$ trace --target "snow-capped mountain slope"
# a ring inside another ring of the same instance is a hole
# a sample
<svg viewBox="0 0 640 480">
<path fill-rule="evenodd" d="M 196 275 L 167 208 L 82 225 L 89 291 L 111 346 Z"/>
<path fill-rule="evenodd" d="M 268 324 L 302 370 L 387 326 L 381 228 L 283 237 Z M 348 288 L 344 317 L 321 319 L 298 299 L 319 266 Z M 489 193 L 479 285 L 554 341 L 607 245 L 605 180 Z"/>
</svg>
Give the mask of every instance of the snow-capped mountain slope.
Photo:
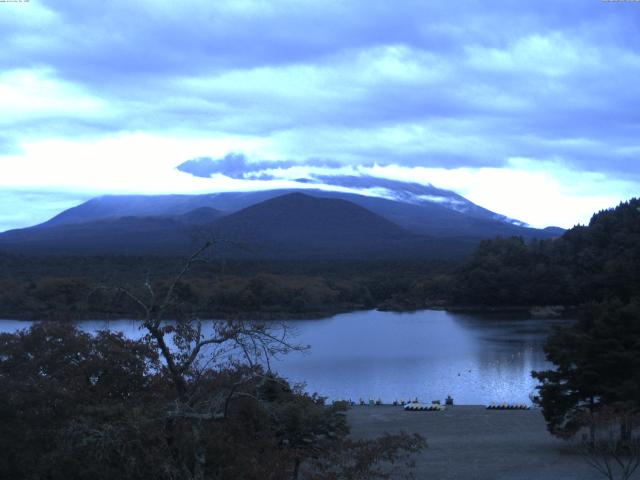
<svg viewBox="0 0 640 480">
<path fill-rule="evenodd" d="M 358 190 L 367 190 L 371 192 L 378 192 L 381 197 L 418 205 L 428 203 L 434 203 L 455 211 L 474 217 L 501 221 L 506 223 L 524 227 L 528 226 L 525 222 L 507 217 L 479 206 L 460 195 L 452 191 L 438 188 L 430 184 L 426 185 L 387 179 L 371 176 L 327 176 L 315 176 L 313 183 L 352 188 Z"/>
</svg>

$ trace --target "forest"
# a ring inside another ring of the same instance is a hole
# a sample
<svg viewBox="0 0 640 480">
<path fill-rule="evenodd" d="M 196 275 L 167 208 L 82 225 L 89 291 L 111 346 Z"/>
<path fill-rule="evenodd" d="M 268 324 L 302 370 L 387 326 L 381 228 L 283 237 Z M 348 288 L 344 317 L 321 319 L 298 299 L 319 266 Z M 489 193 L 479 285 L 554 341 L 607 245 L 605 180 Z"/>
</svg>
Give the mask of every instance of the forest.
<svg viewBox="0 0 640 480">
<path fill-rule="evenodd" d="M 633 199 L 614 208 L 595 213 L 587 226 L 575 226 L 559 238 L 527 243 L 518 238 L 500 238 L 482 242 L 472 256 L 454 273 L 455 283 L 449 300 L 454 304 L 505 305 L 537 305 L 544 304 L 577 305 L 590 301 L 600 301 L 616 297 L 626 302 L 640 294 L 640 200 Z"/>
<path fill-rule="evenodd" d="M 435 304 L 439 299 L 422 298 L 424 291 L 443 296 L 451 263 L 431 261 L 362 261 L 354 260 L 296 261 L 274 260 L 255 261 L 211 258 L 196 265 L 182 281 L 178 290 L 181 312 L 205 318 L 313 318 L 345 311 L 375 308 L 400 309 L 424 308 L 428 302 Z M 137 311 L 134 304 L 118 292 L 118 286 L 142 290 L 147 279 L 161 289 L 185 259 L 160 257 L 31 257 L 5 255 L 0 257 L 0 315 L 6 318 L 71 320 L 87 318 L 115 318 L 134 315 Z"/>
</svg>

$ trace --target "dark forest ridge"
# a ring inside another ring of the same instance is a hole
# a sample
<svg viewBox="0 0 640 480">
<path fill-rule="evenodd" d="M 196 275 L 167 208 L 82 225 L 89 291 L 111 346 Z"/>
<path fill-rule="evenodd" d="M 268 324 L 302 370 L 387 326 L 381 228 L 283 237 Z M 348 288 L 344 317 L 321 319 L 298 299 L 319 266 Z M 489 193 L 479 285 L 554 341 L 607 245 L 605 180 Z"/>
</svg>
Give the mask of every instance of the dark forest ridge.
<svg viewBox="0 0 640 480">
<path fill-rule="evenodd" d="M 0 251 L 31 254 L 79 254 L 184 255 L 208 237 L 243 242 L 247 248 L 219 247 L 219 253 L 228 256 L 278 258 L 365 258 L 371 256 L 383 257 L 458 258 L 469 253 L 481 239 L 499 236 L 520 236 L 526 239 L 555 237 L 562 233 L 562 229 L 550 228 L 541 230 L 521 226 L 501 216 L 477 207 L 464 213 L 431 201 L 416 203 L 347 193 L 316 190 L 271 190 L 255 192 L 231 192 L 205 195 L 113 196 L 98 197 L 61 213 L 43 224 L 0 234 Z"/>
</svg>

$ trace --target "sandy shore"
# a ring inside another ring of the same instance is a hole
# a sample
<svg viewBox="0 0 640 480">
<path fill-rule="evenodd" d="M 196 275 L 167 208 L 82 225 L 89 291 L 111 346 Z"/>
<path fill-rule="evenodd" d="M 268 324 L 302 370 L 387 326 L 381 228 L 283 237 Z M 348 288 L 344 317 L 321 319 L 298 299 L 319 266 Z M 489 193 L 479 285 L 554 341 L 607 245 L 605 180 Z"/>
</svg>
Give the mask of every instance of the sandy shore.
<svg viewBox="0 0 640 480">
<path fill-rule="evenodd" d="M 355 406 L 348 411 L 348 418 L 354 438 L 363 438 L 376 436 L 386 432 L 393 433 L 400 432 L 419 433 L 427 439 L 428 447 L 416 457 L 415 477 L 419 479 L 456 480 L 600 480 L 605 478 L 586 463 L 571 444 L 554 438 L 546 431 L 543 417 L 539 410 L 509 411 L 492 411 L 480 406 L 454 406 L 442 412 L 405 412 L 402 407 L 386 406 Z M 640 479 L 640 472 L 636 472 L 634 479 Z"/>
</svg>

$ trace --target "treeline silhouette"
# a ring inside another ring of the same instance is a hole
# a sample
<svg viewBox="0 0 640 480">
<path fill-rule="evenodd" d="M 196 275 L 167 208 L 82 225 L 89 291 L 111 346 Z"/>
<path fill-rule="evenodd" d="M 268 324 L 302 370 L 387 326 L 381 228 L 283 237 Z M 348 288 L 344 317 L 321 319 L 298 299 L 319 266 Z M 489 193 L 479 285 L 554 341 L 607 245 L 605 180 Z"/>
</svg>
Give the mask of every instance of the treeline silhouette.
<svg viewBox="0 0 640 480">
<path fill-rule="evenodd" d="M 601 301 L 616 297 L 626 303 L 632 298 L 640 295 L 640 200 L 632 199 L 614 208 L 596 213 L 587 226 L 575 226 L 559 238 L 525 243 L 521 238 L 501 238 L 483 241 L 471 257 L 454 272 L 455 279 L 449 300 L 453 304 L 494 306 L 551 304 L 576 305 L 591 301 Z"/>
<path fill-rule="evenodd" d="M 346 311 L 375 308 L 420 308 L 425 306 L 422 290 L 441 275 L 445 279 L 454 264 L 436 261 L 318 260 L 293 261 L 279 260 L 240 260 L 212 258 L 195 266 L 179 284 L 180 311 L 171 314 L 190 314 L 205 318 L 230 318 L 239 317 L 260 319 L 298 317 L 311 318 Z M 131 317 L 137 313 L 137 305 L 112 286 L 125 286 L 131 289 L 141 288 L 147 279 L 160 291 L 183 262 L 182 258 L 113 256 L 97 257 L 44 257 L 0 255 L 0 317 L 24 319 L 67 319 Z"/>
</svg>

